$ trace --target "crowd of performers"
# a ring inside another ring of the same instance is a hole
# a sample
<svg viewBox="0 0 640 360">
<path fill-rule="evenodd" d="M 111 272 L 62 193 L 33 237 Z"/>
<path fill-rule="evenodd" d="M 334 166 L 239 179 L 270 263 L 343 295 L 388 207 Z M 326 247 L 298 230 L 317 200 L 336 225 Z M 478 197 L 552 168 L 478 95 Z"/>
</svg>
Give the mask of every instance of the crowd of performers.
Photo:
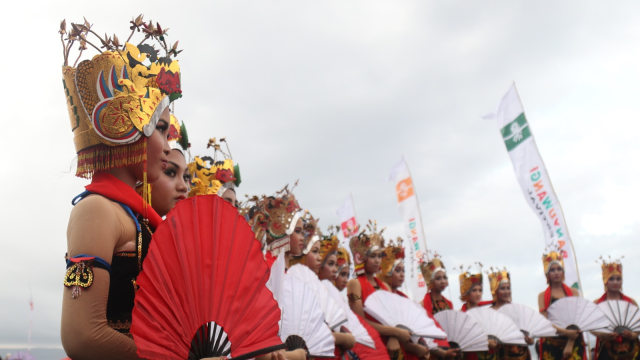
<svg viewBox="0 0 640 360">
<path fill-rule="evenodd" d="M 333 230 L 322 233 L 312 215 L 301 208 L 291 189 L 286 187 L 270 196 L 254 196 L 242 205 L 236 200 L 236 188 L 240 182 L 239 168 L 232 161 L 225 139 L 209 141 L 213 156 L 191 156 L 185 128 L 172 113 L 173 101 L 181 97 L 180 69 L 175 58 L 180 51 L 166 43 L 166 30 L 140 16 L 131 21 L 131 35 L 140 33 L 145 37 L 139 45 L 121 44 L 116 36 L 100 38 L 87 21 L 69 27 L 63 22 L 59 31 L 64 45 L 63 83 L 78 157 L 77 176 L 92 180 L 85 191 L 73 199 L 74 207 L 69 218 L 62 313 L 61 338 L 66 353 L 73 359 L 138 359 L 136 344 L 130 333 L 138 276 L 142 270 L 154 231 L 178 202 L 193 196 L 214 194 L 228 201 L 245 217 L 263 247 L 263 258 L 254 259 L 272 266 L 281 258 L 286 269 L 305 265 L 321 280 L 326 280 L 344 295 L 342 299 L 374 342 L 368 346 L 360 343 L 344 328 L 332 329 L 336 359 L 425 359 L 429 358 L 500 359 L 530 359 L 529 346 L 506 345 L 488 337 L 488 351 L 464 352 L 446 340 L 414 339 L 407 328 L 384 325 L 365 312 L 365 301 L 377 291 L 387 291 L 407 298 L 399 289 L 404 281 L 405 262 L 402 241 L 386 241 L 374 222 L 349 240 L 350 251 L 341 246 Z M 460 311 L 464 312 L 479 307 L 498 309 L 511 302 L 510 276 L 506 269 L 488 272 L 492 300 L 482 301 L 483 274 L 466 271 L 460 276 L 460 297 L 464 303 Z M 443 294 L 448 285 L 448 275 L 440 256 L 433 256 L 420 263 L 420 270 L 429 288 L 420 304 L 429 318 L 454 307 Z M 541 359 L 585 359 L 586 352 L 583 334 L 578 330 L 557 328 L 559 336 L 537 339 L 536 348 Z M 539 310 L 544 315 L 551 304 L 558 299 L 579 295 L 575 290 L 565 285 L 562 255 L 552 251 L 542 257 L 548 286 L 538 297 Z M 638 333 L 625 331 L 620 334 L 598 333 L 597 359 L 638 359 L 639 350 Z M 619 261 L 603 262 L 603 279 L 606 291 L 596 302 L 611 300 L 635 301 L 622 294 L 622 269 Z M 313 356 L 307 350 L 290 348 L 259 355 L 258 359 L 299 359 Z M 82 52 L 89 48 L 99 49 L 99 53 L 90 59 L 79 62 Z M 70 65 L 72 49 L 80 50 L 76 63 Z M 527 344 L 534 345 L 534 339 L 526 337 Z"/>
</svg>

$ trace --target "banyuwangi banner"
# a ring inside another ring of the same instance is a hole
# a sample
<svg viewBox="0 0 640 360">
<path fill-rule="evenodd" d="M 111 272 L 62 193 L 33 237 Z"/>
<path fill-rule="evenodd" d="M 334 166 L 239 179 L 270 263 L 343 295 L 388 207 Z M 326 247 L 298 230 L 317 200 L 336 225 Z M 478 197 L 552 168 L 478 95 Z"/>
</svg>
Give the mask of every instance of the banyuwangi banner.
<svg viewBox="0 0 640 360">
<path fill-rule="evenodd" d="M 390 179 L 395 185 L 395 192 L 398 204 L 398 208 L 403 219 L 405 234 L 404 240 L 405 254 L 405 287 L 409 297 L 416 301 L 421 301 L 426 293 L 427 287 L 423 277 L 419 269 L 420 262 L 422 261 L 427 249 L 420 213 L 418 201 L 412 179 L 406 162 L 402 159 L 399 163 L 394 166 L 390 175 Z"/>
<path fill-rule="evenodd" d="M 499 128 L 517 177 L 527 202 L 541 221 L 547 246 L 556 246 L 562 251 L 565 265 L 565 282 L 574 288 L 580 289 L 578 270 L 573 247 L 560 205 L 541 157 L 539 153 L 531 130 L 524 113 L 523 108 L 514 83 L 501 101 L 496 115 Z"/>
</svg>

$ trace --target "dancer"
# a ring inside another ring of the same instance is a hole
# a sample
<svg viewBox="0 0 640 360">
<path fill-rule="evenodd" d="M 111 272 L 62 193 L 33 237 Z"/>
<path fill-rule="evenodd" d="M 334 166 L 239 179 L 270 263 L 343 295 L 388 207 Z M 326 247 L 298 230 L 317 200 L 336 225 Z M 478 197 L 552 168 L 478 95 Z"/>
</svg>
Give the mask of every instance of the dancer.
<svg viewBox="0 0 640 360">
<path fill-rule="evenodd" d="M 601 333 L 596 333 L 597 339 L 595 354 L 595 360 L 626 359 L 635 360 L 640 358 L 640 343 L 638 339 L 639 334 L 625 329 L 621 334 L 613 333 L 609 334 Z M 603 282 L 605 287 L 605 293 L 599 298 L 595 300 L 596 305 L 609 300 L 622 300 L 637 305 L 636 301 L 622 293 L 622 265 L 620 260 L 605 260 L 600 256 Z"/>
<path fill-rule="evenodd" d="M 88 22 L 73 24 L 70 31 L 63 20 L 59 31 L 64 44 L 63 83 L 78 157 L 77 176 L 93 180 L 84 192 L 75 198 L 67 230 L 67 271 L 65 277 L 62 307 L 61 340 L 66 353 L 74 359 L 136 359 L 136 346 L 129 335 L 136 279 L 147 251 L 153 229 L 159 225 L 161 218 L 149 205 L 148 183 L 157 180 L 166 166 L 169 147 L 167 140 L 170 121 L 169 103 L 181 96 L 179 66 L 173 58 L 179 51 L 166 45 L 166 32 L 159 24 L 145 23 L 140 15 L 131 22 L 132 35 L 141 30 L 147 36 L 138 47 L 130 43 L 120 44 L 116 38 L 101 39 Z M 80 59 L 84 49 L 100 47 L 107 49 L 91 59 L 69 66 L 69 60 Z M 155 44 L 165 51 L 158 60 L 156 51 L 150 51 Z M 143 197 L 135 192 L 136 183 L 142 183 Z M 70 54 L 74 44 L 78 45 L 80 55 Z"/>
<path fill-rule="evenodd" d="M 347 284 L 349 280 L 350 273 L 351 259 L 348 252 L 346 248 L 342 247 L 339 247 L 336 253 L 336 261 L 338 269 L 337 274 L 333 282 L 337 289 L 341 291 L 346 288 Z"/>
<path fill-rule="evenodd" d="M 369 221 L 367 228 L 368 231 L 363 231 L 358 235 L 351 238 L 350 243 L 351 250 L 354 257 L 355 271 L 358 278 L 349 280 L 347 287 L 347 293 L 351 309 L 360 316 L 366 318 L 369 323 L 377 330 L 387 345 L 387 349 L 393 358 L 401 349 L 400 344 L 409 342 L 411 338 L 409 331 L 397 327 L 385 326 L 377 322 L 371 317 L 365 314 L 364 309 L 364 304 L 368 296 L 372 294 L 375 290 L 390 290 L 385 283 L 378 279 L 375 275 L 379 271 L 381 261 L 384 255 L 382 251 L 384 240 L 382 236 L 384 229 L 378 233 L 376 222 Z"/>
<path fill-rule="evenodd" d="M 542 292 L 538 295 L 538 303 L 540 312 L 547 317 L 547 310 L 552 303 L 561 298 L 569 296 L 579 296 L 578 291 L 569 287 L 564 284 L 564 263 L 561 251 L 553 250 L 543 255 L 542 259 L 548 286 L 546 290 Z M 556 327 L 557 332 L 563 336 L 548 338 L 540 338 L 539 355 L 541 359 L 565 359 L 570 358 L 574 360 L 586 359 L 586 355 L 584 341 L 581 333 L 577 330 L 564 329 Z"/>
<path fill-rule="evenodd" d="M 491 308 L 497 310 L 504 305 L 511 303 L 511 282 L 509 272 L 505 269 L 499 270 L 491 268 L 491 271 L 488 272 L 488 276 L 493 302 Z M 499 359 L 512 360 L 526 360 L 531 359 L 529 348 L 527 346 L 509 345 L 502 344 L 499 349 Z M 534 340 L 525 334 L 525 340 L 528 345 L 532 345 Z"/>
<path fill-rule="evenodd" d="M 464 312 L 479 306 L 491 305 L 492 301 L 481 301 L 482 297 L 483 288 L 482 284 L 483 280 L 482 271 L 477 272 L 479 273 L 471 274 L 468 269 L 459 275 L 460 286 L 460 299 L 464 302 L 460 310 Z M 498 360 L 498 344 L 496 340 L 490 338 L 488 341 L 489 347 L 489 351 L 466 352 L 463 353 L 463 359 L 468 360 Z M 481 264 L 477 263 L 478 267 L 481 268 Z"/>
<path fill-rule="evenodd" d="M 436 252 L 431 260 L 423 261 L 420 266 L 420 269 L 424 279 L 427 282 L 428 290 L 421 303 L 427 312 L 429 316 L 433 318 L 433 315 L 443 310 L 453 309 L 453 303 L 441 294 L 449 285 L 445 267 L 441 260 L 439 255 Z"/>
</svg>

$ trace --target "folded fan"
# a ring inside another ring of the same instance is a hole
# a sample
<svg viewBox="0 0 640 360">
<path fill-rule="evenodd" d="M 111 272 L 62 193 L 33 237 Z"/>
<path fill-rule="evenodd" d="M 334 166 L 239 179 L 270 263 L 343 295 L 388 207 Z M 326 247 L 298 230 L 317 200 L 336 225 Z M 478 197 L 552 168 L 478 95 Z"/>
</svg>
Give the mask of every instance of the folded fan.
<svg viewBox="0 0 640 360">
<path fill-rule="evenodd" d="M 347 315 L 347 322 L 343 325 L 355 338 L 356 342 L 360 343 L 369 347 L 375 349 L 375 343 L 367 331 L 345 301 L 342 300 L 342 296 L 336 287 L 327 279 L 321 281 L 327 291 L 327 293 L 335 302 L 339 304 Z"/>
<path fill-rule="evenodd" d="M 436 325 L 423 308 L 409 299 L 387 291 L 381 290 L 377 290 L 366 299 L 363 310 L 384 325 L 396 327 L 402 327 L 408 329 L 412 336 L 417 337 L 425 337 L 439 339 L 445 339 L 447 335 L 440 329 Z"/>
<path fill-rule="evenodd" d="M 499 312 L 506 315 L 513 320 L 520 330 L 524 332 L 528 336 L 532 338 L 549 337 L 557 336 L 557 332 L 550 321 L 537 311 L 525 305 L 519 304 L 505 304 L 499 308 Z"/>
<path fill-rule="evenodd" d="M 278 336 L 279 308 L 271 293 L 265 285 L 270 272 L 263 259 L 260 247 L 247 223 L 234 207 L 216 195 L 195 197 L 179 202 L 155 232 L 141 272 L 137 279 L 139 288 L 136 292 L 131 331 L 140 357 L 154 359 L 196 359 L 215 356 L 229 356 L 237 358 L 249 358 L 285 347 Z"/>
<path fill-rule="evenodd" d="M 481 326 L 477 323 L 475 319 L 463 312 L 455 310 L 443 310 L 433 315 L 435 319 L 447 334 L 447 341 L 455 348 L 459 348 L 464 352 L 488 351 L 488 335 Z"/>
</svg>

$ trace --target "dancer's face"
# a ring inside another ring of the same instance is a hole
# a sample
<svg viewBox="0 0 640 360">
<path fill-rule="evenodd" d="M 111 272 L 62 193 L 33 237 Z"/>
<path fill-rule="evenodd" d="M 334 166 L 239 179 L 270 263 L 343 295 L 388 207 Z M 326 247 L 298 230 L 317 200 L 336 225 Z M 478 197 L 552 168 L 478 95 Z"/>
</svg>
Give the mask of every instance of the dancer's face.
<svg viewBox="0 0 640 360">
<path fill-rule="evenodd" d="M 405 272 L 404 263 L 400 262 L 394 269 L 392 272 L 391 281 L 391 287 L 395 289 L 401 287 L 404 281 L 405 277 Z"/>
<path fill-rule="evenodd" d="M 498 302 L 503 303 L 510 303 L 511 301 L 511 290 L 510 283 L 508 282 L 501 282 L 497 290 L 496 291 L 496 295 Z"/>
<path fill-rule="evenodd" d="M 384 255 L 383 251 L 380 249 L 381 250 L 372 251 L 367 257 L 365 261 L 365 271 L 369 274 L 375 274 L 379 272 L 382 258 Z"/>
<path fill-rule="evenodd" d="M 564 270 L 559 264 L 555 263 L 550 266 L 548 274 L 547 273 L 548 280 L 550 284 L 555 283 L 562 283 L 564 279 Z"/>
<path fill-rule="evenodd" d="M 622 285 L 622 279 L 621 275 L 614 275 L 610 276 L 606 284 L 606 287 L 608 291 L 617 292 L 621 291 Z"/>
<path fill-rule="evenodd" d="M 335 285 L 338 290 L 342 291 L 346 286 L 349 279 L 349 266 L 345 264 L 340 270 L 335 280 Z"/>
<path fill-rule="evenodd" d="M 320 248 L 319 243 L 320 242 L 316 241 L 310 250 L 308 254 L 305 255 L 304 262 L 314 273 L 318 274 L 320 269 L 322 259 L 320 253 Z"/>
<path fill-rule="evenodd" d="M 298 219 L 293 232 L 290 236 L 290 254 L 298 256 L 298 255 L 302 255 L 302 251 L 304 246 L 303 225 L 302 219 Z"/>
<path fill-rule="evenodd" d="M 223 194 L 222 193 L 222 198 L 237 208 L 237 201 L 236 194 L 235 190 L 228 188 L 230 189 L 225 190 Z"/>
<path fill-rule="evenodd" d="M 167 158 L 170 152 L 170 148 L 168 142 L 170 115 L 168 106 L 162 113 L 156 125 L 156 129 L 153 132 L 147 139 L 147 181 L 151 183 L 155 182 L 160 177 L 162 172 L 167 166 Z M 139 180 L 142 180 L 141 176 Z"/>
<path fill-rule="evenodd" d="M 334 254 L 329 254 L 322 265 L 320 270 L 319 277 L 321 280 L 326 279 L 331 280 L 335 279 L 338 273 L 337 256 Z"/>
<path fill-rule="evenodd" d="M 152 206 L 160 216 L 164 216 L 174 207 L 177 202 L 186 198 L 189 189 L 188 185 L 190 182 L 190 176 L 187 171 L 187 165 L 183 154 L 177 150 L 172 150 L 167 157 L 167 165 L 158 179 L 152 183 Z"/>
<path fill-rule="evenodd" d="M 432 290 L 436 291 L 437 292 L 441 292 L 445 290 L 448 286 L 448 278 L 445 272 L 443 271 L 439 271 L 433 276 L 432 285 Z"/>
<path fill-rule="evenodd" d="M 472 305 L 476 305 L 481 301 L 482 297 L 482 289 L 483 291 L 482 285 L 478 284 L 474 284 L 469 291 L 469 298 L 468 302 Z"/>
</svg>

